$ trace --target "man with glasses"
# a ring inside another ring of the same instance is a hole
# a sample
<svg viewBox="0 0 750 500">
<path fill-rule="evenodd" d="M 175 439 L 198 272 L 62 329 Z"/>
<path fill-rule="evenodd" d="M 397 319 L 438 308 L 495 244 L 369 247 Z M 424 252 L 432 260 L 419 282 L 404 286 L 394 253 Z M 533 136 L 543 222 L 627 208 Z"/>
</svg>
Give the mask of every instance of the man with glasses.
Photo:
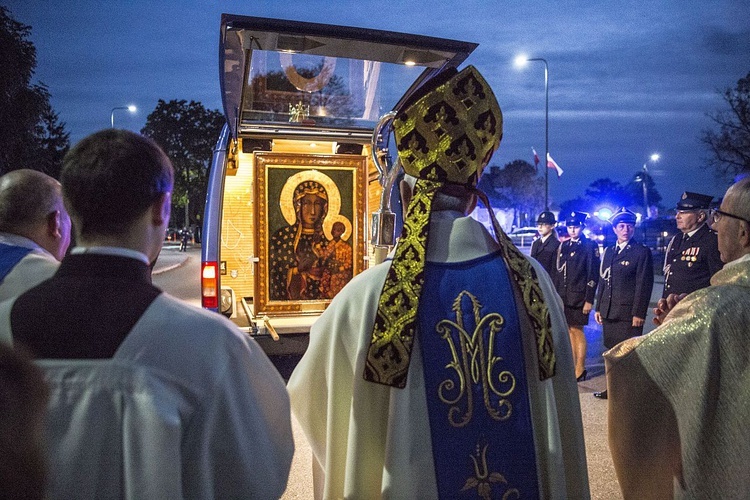
<svg viewBox="0 0 750 500">
<path fill-rule="evenodd" d="M 711 276 L 723 267 L 719 254 L 717 236 L 715 232 L 708 227 L 708 207 L 714 197 L 697 193 L 685 192 L 677 204 L 677 212 L 675 219 L 680 232 L 674 236 L 668 245 L 663 267 L 665 279 L 662 297 L 666 299 L 671 294 L 682 295 L 709 286 Z"/>
<path fill-rule="evenodd" d="M 619 483 L 625 498 L 745 498 L 750 490 L 750 476 L 747 472 L 750 461 L 750 433 L 746 419 L 750 412 L 750 360 L 747 347 L 750 343 L 750 218 L 750 176 L 729 187 L 719 210 L 711 212 L 712 225 L 718 236 L 718 246 L 724 267 L 711 278 L 711 286 L 693 292 L 675 305 L 673 295 L 669 300 L 661 299 L 655 312 L 661 326 L 645 336 L 627 340 L 605 354 L 609 393 L 609 442 Z"/>
</svg>

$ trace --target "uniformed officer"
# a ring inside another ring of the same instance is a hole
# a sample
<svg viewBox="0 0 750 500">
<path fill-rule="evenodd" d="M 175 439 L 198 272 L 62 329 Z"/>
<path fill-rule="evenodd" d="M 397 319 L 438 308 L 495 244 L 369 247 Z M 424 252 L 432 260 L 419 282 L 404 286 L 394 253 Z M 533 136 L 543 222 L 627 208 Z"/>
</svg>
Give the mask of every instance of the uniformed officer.
<svg viewBox="0 0 750 500">
<path fill-rule="evenodd" d="M 636 220 L 636 215 L 631 211 L 621 207 L 609 220 L 618 239 L 615 244 L 605 249 L 600 268 L 600 281 L 597 293 L 595 319 L 603 328 L 603 341 L 605 348 L 610 349 L 622 341 L 632 337 L 642 335 L 644 323 L 652 291 L 654 276 L 653 263 L 650 249 L 633 239 Z M 607 399 L 607 390 L 600 392 L 594 392 L 594 397 Z"/>
<path fill-rule="evenodd" d="M 537 217 L 537 229 L 541 237 L 537 239 L 531 245 L 530 256 L 534 258 L 541 263 L 544 268 L 554 280 L 556 272 L 555 262 L 557 255 L 557 251 L 560 245 L 555 229 L 556 219 L 554 214 L 548 211 L 544 211 Z"/>
<path fill-rule="evenodd" d="M 669 294 L 686 294 L 710 285 L 710 279 L 712 275 L 723 267 L 718 248 L 717 234 L 707 224 L 709 206 L 713 198 L 712 196 L 689 192 L 685 192 L 676 205 L 677 211 L 675 218 L 680 233 L 676 234 L 669 243 L 665 257 L 663 270 L 665 278 L 665 283 L 662 297 L 666 299 Z"/>
<path fill-rule="evenodd" d="M 589 315 L 592 309 L 599 276 L 599 248 L 597 243 L 586 238 L 583 232 L 585 221 L 589 214 L 582 212 L 571 212 L 566 218 L 566 226 L 570 238 L 560 244 L 556 259 L 556 271 L 555 282 L 557 290 L 563 301 L 565 314 L 569 328 L 569 332 L 576 369 L 576 376 L 579 381 L 585 380 L 587 375 L 585 367 L 586 349 L 586 339 L 582 328 L 589 323 Z"/>
</svg>

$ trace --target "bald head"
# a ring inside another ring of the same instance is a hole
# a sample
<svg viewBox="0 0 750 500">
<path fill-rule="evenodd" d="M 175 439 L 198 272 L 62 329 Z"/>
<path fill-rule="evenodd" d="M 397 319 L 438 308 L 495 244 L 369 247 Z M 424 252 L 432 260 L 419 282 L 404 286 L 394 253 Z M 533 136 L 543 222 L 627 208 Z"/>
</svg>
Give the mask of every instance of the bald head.
<svg viewBox="0 0 750 500">
<path fill-rule="evenodd" d="M 30 169 L 21 169 L 6 174 L 0 177 L 0 231 L 25 237 L 32 240 L 60 260 L 64 256 L 70 241 L 70 221 L 63 205 L 60 183 L 48 175 Z"/>
<path fill-rule="evenodd" d="M 722 261 L 726 263 L 731 262 L 745 255 L 750 254 L 750 177 L 746 177 L 729 187 L 722 201 L 720 210 L 726 214 L 730 214 L 733 216 L 723 216 L 712 226 L 717 232 L 718 242 Z"/>
<path fill-rule="evenodd" d="M 727 191 L 724 199 L 727 201 L 728 208 L 732 209 L 732 213 L 750 221 L 750 175 L 732 185 Z"/>
</svg>

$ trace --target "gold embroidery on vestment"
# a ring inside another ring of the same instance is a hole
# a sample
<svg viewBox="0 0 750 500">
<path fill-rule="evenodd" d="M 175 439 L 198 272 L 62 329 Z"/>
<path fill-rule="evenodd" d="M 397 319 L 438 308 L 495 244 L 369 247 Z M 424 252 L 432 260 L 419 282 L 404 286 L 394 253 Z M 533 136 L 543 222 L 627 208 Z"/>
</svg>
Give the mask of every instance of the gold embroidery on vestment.
<svg viewBox="0 0 750 500">
<path fill-rule="evenodd" d="M 435 193 L 446 184 L 454 184 L 475 190 L 479 174 L 489 161 L 502 136 L 502 114 L 490 87 L 475 69 L 470 66 L 397 112 L 393 126 L 399 158 L 406 173 L 418 178 L 400 239 L 380 297 L 364 371 L 365 380 L 400 388 L 405 388 L 414 335 L 416 331 L 418 305 L 424 281 L 424 272 L 431 206 Z M 555 359 L 552 342 L 551 322 L 534 269 L 501 229 L 490 209 L 494 231 L 513 280 L 513 287 L 519 291 L 531 326 L 536 335 L 540 381 L 552 377 L 555 372 Z M 483 192 L 475 191 L 489 209 L 489 201 Z"/>
<path fill-rule="evenodd" d="M 431 202 L 439 184 L 421 179 L 417 181 L 417 188 L 404 222 L 404 229 L 393 260 L 400 265 L 392 265 L 388 273 L 380 299 L 373 332 L 365 367 L 365 379 L 371 381 L 404 388 L 417 321 L 418 303 L 424 282 L 424 266 Z"/>
<path fill-rule="evenodd" d="M 436 326 L 436 331 L 449 345 L 452 357 L 446 368 L 454 371 L 459 384 L 456 392 L 456 383 L 451 377 L 445 379 L 438 387 L 438 397 L 445 404 L 452 405 L 448 412 L 449 423 L 455 427 L 463 427 L 472 420 L 474 408 L 474 399 L 472 386 L 481 386 L 484 406 L 491 418 L 497 421 L 507 420 L 512 415 L 512 405 L 507 397 L 514 392 L 516 385 L 516 378 L 510 371 L 504 370 L 497 374 L 497 381 L 492 377 L 495 366 L 503 360 L 494 354 L 495 335 L 502 330 L 505 320 L 500 314 L 492 313 L 480 318 L 481 303 L 469 292 L 463 291 L 456 298 L 453 304 L 456 320 L 442 320 Z M 468 333 L 464 324 L 462 301 L 467 297 L 471 304 L 474 321 L 474 330 Z M 492 393 L 500 398 L 495 408 L 491 399 Z M 459 339 L 457 347 L 453 335 L 454 331 Z M 453 391 L 457 393 L 452 398 L 449 393 Z M 463 401 L 464 408 L 459 407 Z M 489 334 L 484 335 L 485 329 Z"/>
<path fill-rule="evenodd" d="M 471 489 L 476 489 L 479 497 L 488 500 L 492 498 L 492 484 L 498 483 L 507 485 L 508 481 L 503 475 L 498 472 L 489 472 L 487 464 L 486 456 L 488 445 L 481 446 L 477 444 L 476 449 L 476 453 L 470 456 L 473 462 L 474 476 L 467 479 L 461 491 L 465 491 Z M 509 488 L 503 493 L 502 500 L 508 500 L 512 498 L 520 498 L 520 493 L 518 489 L 514 488 Z"/>
</svg>

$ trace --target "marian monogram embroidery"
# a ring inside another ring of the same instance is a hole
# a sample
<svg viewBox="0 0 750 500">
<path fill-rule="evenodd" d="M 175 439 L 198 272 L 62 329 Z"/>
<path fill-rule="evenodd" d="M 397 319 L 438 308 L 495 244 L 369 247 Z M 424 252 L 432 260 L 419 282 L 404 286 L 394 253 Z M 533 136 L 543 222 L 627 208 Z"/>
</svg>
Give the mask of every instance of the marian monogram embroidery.
<svg viewBox="0 0 750 500">
<path fill-rule="evenodd" d="M 492 313 L 480 318 L 481 305 L 477 299 L 467 291 L 463 291 L 455 299 L 452 309 L 455 313 L 456 320 L 441 320 L 436 327 L 436 331 L 449 345 L 453 358 L 445 367 L 452 373 L 438 386 L 438 398 L 449 407 L 448 420 L 453 427 L 462 427 L 471 421 L 477 402 L 474 401 L 476 392 L 481 392 L 484 407 L 492 419 L 499 421 L 507 420 L 512 414 L 512 403 L 506 398 L 514 392 L 516 385 L 516 379 L 512 372 L 501 368 L 502 358 L 494 354 L 495 336 L 502 331 L 505 321 L 500 314 Z M 470 314 L 464 315 L 464 304 L 471 307 Z M 464 316 L 471 318 L 469 323 L 464 325 Z"/>
</svg>

